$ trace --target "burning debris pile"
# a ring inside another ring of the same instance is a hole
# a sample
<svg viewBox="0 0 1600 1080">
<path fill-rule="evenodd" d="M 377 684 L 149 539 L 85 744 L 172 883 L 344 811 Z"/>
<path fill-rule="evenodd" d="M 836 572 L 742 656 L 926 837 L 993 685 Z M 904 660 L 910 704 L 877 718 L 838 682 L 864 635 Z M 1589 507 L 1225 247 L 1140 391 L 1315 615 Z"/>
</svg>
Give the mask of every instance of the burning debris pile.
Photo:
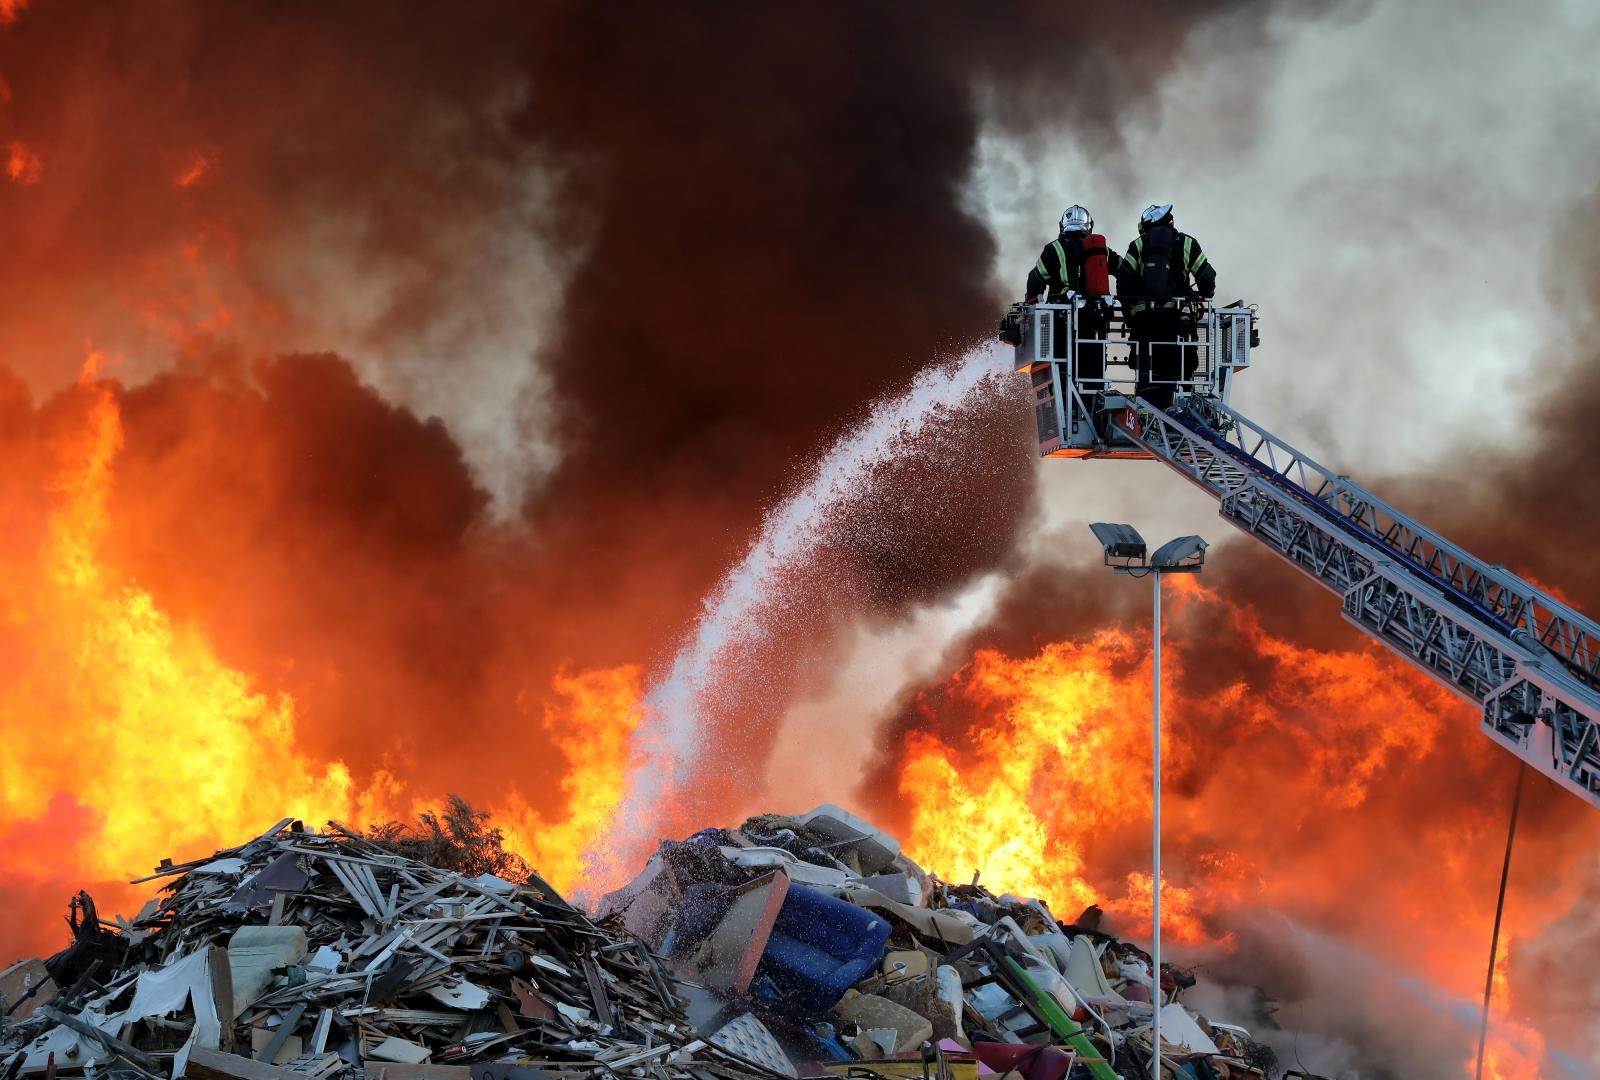
<svg viewBox="0 0 1600 1080">
<path fill-rule="evenodd" d="M 1102 932 L 1096 906 L 1063 926 L 1042 902 L 939 881 L 901 852 L 896 839 L 838 807 L 827 805 L 799 816 L 759 815 L 736 829 L 705 829 L 681 842 L 665 842 L 634 882 L 603 899 L 601 908 L 698 984 L 730 1001 L 746 1002 L 795 1063 L 821 1063 L 814 1071 L 853 1076 L 1004 1075 L 1040 1080 L 1150 1076 L 1152 1015 L 1160 1002 L 1164 1061 L 1170 1076 L 1187 1080 L 1225 1080 L 1272 1075 L 1276 1060 L 1243 1029 L 1197 1016 L 1176 999 L 1194 978 L 1165 964 L 1154 988 L 1149 954 Z"/>
<path fill-rule="evenodd" d="M 187 1076 L 204 1080 L 297 1080 L 342 1077 L 400 1080 L 495 1080 L 641 1074 L 702 1079 L 773 1075 L 744 1059 L 736 1030 L 697 1038 L 671 976 L 641 943 L 593 922 L 532 873 L 520 884 L 492 874 L 443 870 L 395 852 L 408 846 L 450 852 L 476 869 L 484 854 L 448 836 L 391 835 L 385 844 L 335 824 L 319 835 L 288 819 L 252 842 L 197 862 L 160 868 L 174 879 L 134 920 L 102 927 L 85 895 L 72 908 L 74 944 L 48 961 L 23 961 L 3 977 L 7 1018 L 0 1044 L 0 1075 Z"/>
<path fill-rule="evenodd" d="M 102 926 L 86 894 L 72 903 L 73 944 L 47 961 L 24 960 L 0 976 L 7 1020 L 0 1038 L 0 1077 L 63 1074 L 191 1077 L 207 1080 L 519 1080 L 600 1075 L 675 1078 L 838 1076 L 963 1078 L 1000 1074 L 1032 1080 L 1149 1076 L 1152 1012 L 1159 1001 L 1167 1074 L 1180 1080 L 1268 1077 L 1275 1062 L 1242 1029 L 1194 1015 L 1175 999 L 1191 978 L 1165 966 L 1155 987 L 1147 954 L 1100 931 L 1097 907 L 1063 926 L 1041 902 L 938 881 L 901 853 L 895 839 L 834 805 L 793 817 L 768 814 L 663 844 L 632 883 L 606 896 L 595 919 L 572 906 L 500 845 L 498 834 L 460 802 L 419 830 L 390 827 L 362 834 L 333 823 L 321 834 L 287 820 L 252 842 L 185 865 L 163 864 L 154 877 L 172 879 L 135 919 Z"/>
</svg>

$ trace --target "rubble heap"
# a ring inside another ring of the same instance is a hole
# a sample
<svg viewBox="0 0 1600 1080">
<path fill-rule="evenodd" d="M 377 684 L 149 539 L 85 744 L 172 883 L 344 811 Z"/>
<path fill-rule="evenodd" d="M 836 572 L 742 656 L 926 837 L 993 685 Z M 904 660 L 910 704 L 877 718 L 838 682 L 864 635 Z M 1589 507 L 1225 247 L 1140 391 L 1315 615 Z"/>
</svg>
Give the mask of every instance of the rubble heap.
<svg viewBox="0 0 1600 1080">
<path fill-rule="evenodd" d="M 849 1076 L 973 1076 L 1000 1073 L 1035 1080 L 1151 1076 L 1151 1017 L 1160 1006 L 1164 1073 L 1179 1080 L 1225 1080 L 1272 1075 L 1276 1059 L 1242 1028 L 1200 1017 L 1177 999 L 1194 977 L 1167 964 L 1156 977 L 1149 954 L 1102 931 L 1096 906 L 1064 926 L 1042 901 L 939 881 L 901 852 L 896 839 L 834 805 L 797 816 L 759 815 L 736 829 L 708 829 L 662 847 L 632 883 L 606 897 L 600 907 L 691 979 L 764 1023 L 802 1075 L 819 1071 Z"/>
<path fill-rule="evenodd" d="M 1178 998 L 1192 978 L 1102 931 L 1097 907 L 1063 925 L 1043 902 L 937 880 L 902 853 L 893 837 L 834 805 L 796 816 L 767 815 L 662 844 L 638 876 L 587 916 L 493 843 L 452 850 L 452 841 L 382 829 L 365 836 L 333 823 L 320 834 L 287 820 L 254 841 L 197 862 L 159 867 L 163 890 L 134 920 L 102 925 L 85 893 L 72 904 L 73 945 L 46 961 L 26 960 L 0 974 L 0 1080 L 59 1073 L 234 1080 L 518 1080 L 587 1076 L 693 1078 L 836 1076 L 962 1080 L 997 1074 L 1028 1080 L 1105 1080 L 1150 1075 L 1152 1015 L 1160 1006 L 1165 1074 L 1175 1080 L 1229 1080 L 1273 1076 L 1275 1061 L 1241 1029 L 1194 1014 Z"/>
<path fill-rule="evenodd" d="M 625 934 L 599 926 L 534 875 L 525 883 L 442 871 L 335 824 L 319 835 L 288 819 L 252 842 L 197 862 L 163 866 L 157 874 L 173 879 L 136 919 L 102 927 L 86 895 L 73 902 L 73 946 L 47 961 L 26 961 L 0 976 L 8 1015 L 0 1041 L 0 1076 L 74 1072 L 224 1080 L 299 1080 L 346 1076 L 403 1080 L 490 1080 L 647 1074 L 701 1080 L 776 1075 L 743 1055 L 731 1037 L 701 1040 L 688 1022 L 673 980 L 647 948 Z"/>
</svg>

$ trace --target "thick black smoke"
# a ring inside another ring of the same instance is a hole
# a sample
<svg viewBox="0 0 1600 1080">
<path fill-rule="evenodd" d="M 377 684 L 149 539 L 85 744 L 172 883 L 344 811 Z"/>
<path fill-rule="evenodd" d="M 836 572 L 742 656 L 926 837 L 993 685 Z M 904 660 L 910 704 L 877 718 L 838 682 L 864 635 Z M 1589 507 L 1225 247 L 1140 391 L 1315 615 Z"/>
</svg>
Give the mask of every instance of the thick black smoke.
<svg viewBox="0 0 1600 1080">
<path fill-rule="evenodd" d="M 1180 18 L 1134 20 L 1052 4 L 899 6 L 869 2 L 829 12 L 722 7 L 686 19 L 683 9 L 640 4 L 562 7 L 531 55 L 532 95 L 520 130 L 548 150 L 564 175 L 563 204 L 589 227 L 548 357 L 562 413 L 563 463 L 527 508 L 534 522 L 584 521 L 579 544 L 639 559 L 632 537 L 674 550 L 715 553 L 707 572 L 726 562 L 726 538 L 748 530 L 752 512 L 779 491 L 791 462 L 821 448 L 838 428 L 927 362 L 985 337 L 999 307 L 989 283 L 995 247 L 964 201 L 984 114 L 1012 129 L 1071 126 L 1108 159 L 1122 153 L 1118 125 L 1143 105 L 1195 26 L 1232 4 L 1193 6 Z M 1005 559 L 1034 497 L 1025 410 L 1004 403 L 1005 419 L 980 418 L 925 456 L 881 471 L 838 557 L 849 561 L 849 599 L 841 603 L 839 575 L 800 621 L 782 628 L 783 654 L 742 658 L 760 671 L 728 678 L 735 705 L 712 721 L 722 730 L 718 788 L 764 772 L 763 751 L 796 671 L 822 665 L 829 624 L 865 611 L 891 614 L 936 597 Z"/>
</svg>

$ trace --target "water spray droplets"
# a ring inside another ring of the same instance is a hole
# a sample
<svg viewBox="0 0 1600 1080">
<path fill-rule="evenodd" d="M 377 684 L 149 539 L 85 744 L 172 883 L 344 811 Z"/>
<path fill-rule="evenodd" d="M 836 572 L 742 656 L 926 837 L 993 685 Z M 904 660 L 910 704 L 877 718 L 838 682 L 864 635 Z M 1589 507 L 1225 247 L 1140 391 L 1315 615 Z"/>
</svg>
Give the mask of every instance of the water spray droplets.
<svg viewBox="0 0 1600 1080">
<path fill-rule="evenodd" d="M 700 616 L 664 674 L 647 692 L 645 717 L 632 746 L 638 763 L 630 794 L 619 809 L 606 846 L 615 849 L 654 844 L 662 799 L 687 775 L 703 748 L 705 707 L 730 693 L 722 678 L 732 652 L 748 664 L 767 641 L 787 610 L 799 600 L 784 583 L 822 551 L 840 505 L 865 494 L 878 468 L 914 451 L 917 441 L 956 414 L 1000 399 L 1009 369 L 999 347 L 979 347 L 954 362 L 924 369 L 900 396 L 879 402 L 860 425 L 840 437 L 802 480 L 799 488 L 766 514 L 753 544 L 704 599 Z"/>
</svg>

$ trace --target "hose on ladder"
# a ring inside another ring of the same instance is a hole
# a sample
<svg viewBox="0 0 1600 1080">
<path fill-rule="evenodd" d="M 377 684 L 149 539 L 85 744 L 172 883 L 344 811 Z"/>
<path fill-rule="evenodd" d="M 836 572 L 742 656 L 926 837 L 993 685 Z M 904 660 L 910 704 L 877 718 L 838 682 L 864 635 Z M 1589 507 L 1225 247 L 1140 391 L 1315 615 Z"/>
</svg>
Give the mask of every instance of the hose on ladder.
<svg viewBox="0 0 1600 1080">
<path fill-rule="evenodd" d="M 1526 764 L 1519 761 L 1517 776 L 1494 920 L 1480 1027 L 1476 1064 L 1475 1080 L 1482 1080 L 1490 1008 L 1497 951 L 1514 841 L 1520 808 Z"/>
</svg>

